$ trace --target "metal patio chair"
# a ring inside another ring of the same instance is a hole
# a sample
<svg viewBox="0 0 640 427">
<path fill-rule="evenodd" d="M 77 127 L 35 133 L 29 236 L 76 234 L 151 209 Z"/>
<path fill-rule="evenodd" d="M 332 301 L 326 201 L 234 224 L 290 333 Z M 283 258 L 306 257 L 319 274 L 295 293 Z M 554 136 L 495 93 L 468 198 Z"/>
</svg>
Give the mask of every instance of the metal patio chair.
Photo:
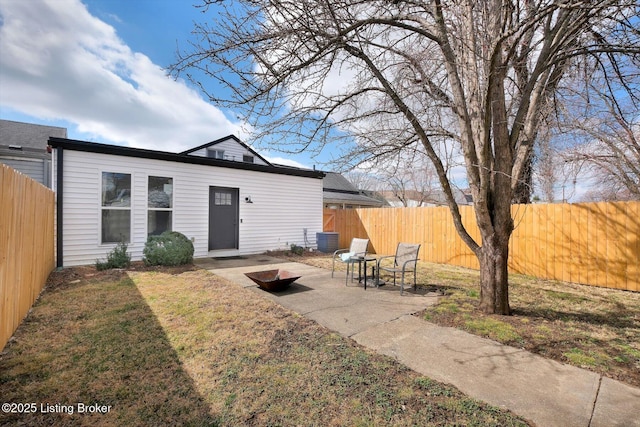
<svg viewBox="0 0 640 427">
<path fill-rule="evenodd" d="M 393 273 L 394 281 L 394 287 L 396 284 L 396 274 L 401 272 L 401 296 L 403 293 L 405 276 L 406 272 L 410 272 L 413 271 L 414 279 L 414 292 L 417 286 L 416 279 L 416 275 L 418 255 L 421 244 L 415 244 L 399 243 L 396 250 L 396 254 L 391 256 L 385 256 L 378 258 L 377 273 L 377 283 L 380 283 L 380 270 Z M 393 264 L 385 266 L 380 263 L 386 259 L 393 259 Z"/>
<path fill-rule="evenodd" d="M 360 263 L 362 258 L 366 257 L 369 239 L 353 238 L 348 249 L 339 249 L 334 252 L 332 266 L 332 278 L 334 275 L 336 258 L 347 265 L 347 279 L 349 272 L 349 267 L 356 263 Z M 353 277 L 353 267 L 351 273 Z"/>
</svg>

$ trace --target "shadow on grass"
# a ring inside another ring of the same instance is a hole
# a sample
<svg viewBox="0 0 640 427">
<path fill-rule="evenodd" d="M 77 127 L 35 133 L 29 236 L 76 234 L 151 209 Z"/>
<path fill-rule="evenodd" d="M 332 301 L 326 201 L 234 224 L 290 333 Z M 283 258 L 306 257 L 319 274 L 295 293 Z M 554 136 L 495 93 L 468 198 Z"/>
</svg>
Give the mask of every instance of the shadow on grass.
<svg viewBox="0 0 640 427">
<path fill-rule="evenodd" d="M 637 329 L 640 325 L 637 319 L 637 313 L 632 310 L 627 309 L 624 305 L 614 302 L 615 307 L 610 310 L 603 311 L 598 313 L 583 311 L 568 311 L 545 307 L 530 307 L 523 305 L 512 305 L 511 315 L 526 318 L 533 320 L 544 320 L 551 321 L 560 320 L 564 322 L 576 322 L 600 326 L 607 326 L 618 329 L 626 328 Z M 450 295 L 455 292 L 459 292 L 469 296 L 470 290 L 460 287 L 446 285 L 426 284 L 423 287 L 430 290 L 444 293 L 444 295 Z M 477 298 L 470 297 L 468 302 L 476 302 Z"/>
<path fill-rule="evenodd" d="M 634 312 L 623 310 L 608 311 L 604 313 L 572 312 L 554 309 L 542 308 L 512 307 L 512 314 L 516 316 L 521 316 L 533 319 L 542 319 L 550 321 L 559 320 L 566 321 L 571 321 L 600 326 L 608 326 L 614 328 L 638 328 L 640 324 L 634 317 Z"/>
<path fill-rule="evenodd" d="M 131 279 L 123 272 L 119 278 L 110 277 L 105 280 L 82 281 L 74 285 L 67 285 L 45 291 L 3 352 L 0 357 L 0 395 L 3 403 L 35 403 L 35 413 L 0 413 L 0 425 L 218 425 L 217 421 L 185 370 L 160 324 Z M 95 405 L 103 413 L 78 413 L 83 408 L 78 404 Z"/>
</svg>

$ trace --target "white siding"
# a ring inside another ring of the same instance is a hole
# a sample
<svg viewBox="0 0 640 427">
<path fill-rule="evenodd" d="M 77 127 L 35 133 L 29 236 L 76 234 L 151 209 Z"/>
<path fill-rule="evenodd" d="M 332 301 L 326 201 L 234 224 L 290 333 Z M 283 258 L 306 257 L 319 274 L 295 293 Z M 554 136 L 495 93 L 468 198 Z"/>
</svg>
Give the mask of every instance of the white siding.
<svg viewBox="0 0 640 427">
<path fill-rule="evenodd" d="M 253 153 L 233 139 L 227 139 L 229 140 L 222 141 L 210 147 L 211 149 L 224 151 L 224 159 L 227 160 L 242 162 L 244 155 L 253 156 L 255 164 L 266 165 L 266 163 Z M 207 157 L 207 147 L 188 154 L 203 157 Z"/>
<path fill-rule="evenodd" d="M 283 248 L 293 243 L 304 246 L 303 229 L 308 229 L 308 241 L 315 247 L 316 232 L 322 232 L 322 179 L 316 179 L 233 169 L 75 151 L 64 150 L 63 231 L 64 265 L 68 266 L 94 263 L 99 258 L 103 260 L 115 245 L 100 243 L 100 208 L 101 172 L 116 172 L 132 174 L 132 226 L 129 250 L 134 260 L 140 260 L 147 237 L 147 188 L 148 176 L 173 177 L 173 230 L 181 232 L 194 240 L 195 257 L 254 254 L 269 250 Z M 239 250 L 210 253 L 208 247 L 209 186 L 239 188 Z M 253 203 L 244 203 L 249 195 Z"/>
<path fill-rule="evenodd" d="M 45 159 L 29 158 L 5 157 L 0 158 L 0 163 L 3 163 L 28 176 L 40 183 L 46 186 L 49 186 L 49 175 L 50 161 Z"/>
</svg>

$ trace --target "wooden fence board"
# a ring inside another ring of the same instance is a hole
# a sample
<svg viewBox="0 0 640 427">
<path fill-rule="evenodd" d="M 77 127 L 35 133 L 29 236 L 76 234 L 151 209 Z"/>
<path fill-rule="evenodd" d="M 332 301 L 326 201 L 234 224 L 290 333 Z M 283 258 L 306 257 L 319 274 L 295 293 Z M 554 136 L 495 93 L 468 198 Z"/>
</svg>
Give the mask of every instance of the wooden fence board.
<svg viewBox="0 0 640 427">
<path fill-rule="evenodd" d="M 523 266 L 521 270 L 520 269 L 514 270 L 518 272 L 521 271 L 525 274 L 534 276 L 536 271 L 535 271 L 532 264 L 528 260 L 535 259 L 536 253 L 535 243 L 536 235 L 535 237 L 536 228 L 533 220 L 527 220 L 534 213 L 525 205 L 523 214 L 522 225 L 526 232 L 527 239 L 525 242 L 525 252 L 524 257 L 520 258 L 522 266 Z M 517 242 L 521 245 L 520 241 Z"/>
<path fill-rule="evenodd" d="M 6 165 L 0 165 L 0 206 L 2 210 L 0 219 L 0 349 L 4 347 L 40 293 L 49 274 L 55 268 L 54 240 L 54 225 L 55 199 L 54 192 L 28 177 L 19 173 Z"/>
<path fill-rule="evenodd" d="M 607 260 L 606 243 L 608 231 L 608 226 L 605 206 L 601 203 L 595 203 L 596 214 L 591 217 L 594 219 L 594 227 L 593 234 L 594 238 L 593 243 L 590 247 L 594 248 L 595 262 L 592 266 L 591 271 L 594 276 L 594 284 L 597 286 L 601 286 L 606 287 L 607 283 Z"/>
<path fill-rule="evenodd" d="M 624 250 L 627 257 L 627 290 L 634 291 L 640 291 L 640 257 L 636 256 L 640 253 L 640 221 L 637 219 L 640 218 L 640 203 L 635 204 L 626 204 L 626 215 L 625 219 L 626 225 L 627 235 L 631 236 L 631 240 Z"/>
<path fill-rule="evenodd" d="M 577 283 L 589 283 L 589 270 L 590 260 L 592 259 L 593 255 L 588 247 L 572 247 L 572 254 L 575 254 L 580 261 L 578 265 L 579 271 Z M 578 216 L 578 228 L 580 231 L 580 237 L 574 240 L 578 242 L 585 238 L 587 242 L 591 237 L 589 234 L 589 226 L 590 224 L 588 212 L 582 206 L 578 206 L 579 210 L 576 212 Z M 591 220 L 591 228 L 593 228 L 593 220 Z"/>
<path fill-rule="evenodd" d="M 569 260 L 570 262 L 570 248 L 567 242 L 570 242 L 571 224 L 570 218 L 571 218 L 571 209 L 563 209 L 563 205 L 557 205 L 555 212 L 560 212 L 561 216 L 560 224 L 557 228 L 557 232 L 556 236 L 560 238 L 561 240 L 559 251 L 559 259 L 558 257 L 559 265 L 559 280 L 570 282 Z"/>
<path fill-rule="evenodd" d="M 510 243 L 509 271 L 539 277 L 612 288 L 640 291 L 640 202 L 616 202 L 611 203 L 555 204 L 513 205 L 512 212 L 515 228 Z M 448 207 L 426 207 L 422 208 L 395 208 L 335 210 L 335 231 L 340 232 L 340 241 L 346 248 L 353 237 L 365 237 L 371 240 L 371 250 L 379 254 L 393 254 L 398 242 L 418 243 L 422 245 L 420 259 L 431 262 L 450 264 L 479 269 L 477 258 L 457 234 Z M 472 237 L 481 245 L 481 240 L 473 209 L 468 205 L 460 208 L 463 223 Z"/>
<path fill-rule="evenodd" d="M 606 217 L 605 218 L 607 225 L 604 229 L 608 230 L 605 237 L 606 247 L 606 255 L 605 259 L 607 262 L 606 287 L 621 289 L 626 289 L 626 261 L 619 250 L 620 246 L 619 244 L 621 237 L 626 233 L 626 222 L 624 216 L 620 212 L 616 204 L 612 203 L 605 206 Z"/>
</svg>

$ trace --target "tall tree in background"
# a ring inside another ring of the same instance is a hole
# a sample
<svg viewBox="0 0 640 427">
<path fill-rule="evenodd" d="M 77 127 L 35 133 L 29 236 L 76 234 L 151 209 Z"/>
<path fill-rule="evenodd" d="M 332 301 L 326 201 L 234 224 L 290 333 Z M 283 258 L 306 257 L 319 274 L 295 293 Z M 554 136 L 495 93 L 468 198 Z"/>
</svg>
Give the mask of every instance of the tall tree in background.
<svg viewBox="0 0 640 427">
<path fill-rule="evenodd" d="M 432 168 L 427 166 L 423 167 L 416 166 L 403 169 L 387 171 L 384 176 L 387 187 L 387 191 L 405 207 L 418 207 L 425 206 L 435 200 L 439 186 L 436 182 L 437 178 Z"/>
<path fill-rule="evenodd" d="M 551 130 L 548 128 L 540 131 L 537 136 L 537 147 L 536 154 L 537 160 L 535 169 L 541 200 L 548 203 L 552 203 L 556 200 L 555 191 L 555 186 L 557 185 L 560 166 L 558 159 L 558 155 L 553 146 L 551 140 Z"/>
<path fill-rule="evenodd" d="M 440 186 L 434 168 L 423 153 L 410 153 L 412 157 L 407 157 L 406 153 L 398 152 L 398 156 L 392 160 L 390 159 L 383 165 L 378 166 L 376 170 L 377 190 L 386 195 L 388 200 L 400 204 L 404 207 L 424 206 L 435 201 L 439 193 Z"/>
<path fill-rule="evenodd" d="M 573 94 L 571 103 L 567 105 L 564 114 L 568 115 L 559 129 L 571 137 L 573 144 L 562 152 L 563 160 L 575 169 L 590 174 L 598 189 L 592 189 L 587 196 L 590 200 L 600 201 L 631 200 L 640 200 L 640 108 L 640 64 L 627 64 L 624 70 L 625 79 L 632 80 L 633 90 L 627 91 L 616 81 L 602 78 L 591 82 L 587 92 Z"/>
<path fill-rule="evenodd" d="M 199 38 L 189 51 L 183 52 L 173 70 L 176 75 L 196 68 L 230 88 L 234 96 L 224 101 L 208 94 L 216 102 L 226 101 L 260 132 L 281 143 L 292 142 L 302 150 L 345 137 L 356 143 L 344 145 L 343 159 L 352 163 L 381 162 L 400 151 L 421 151 L 430 159 L 446 197 L 457 233 L 476 255 L 480 265 L 480 308 L 488 313 L 509 314 L 507 261 L 509 239 L 514 227 L 510 209 L 514 194 L 525 173 L 541 117 L 566 74 L 578 62 L 590 57 L 595 68 L 614 68 L 621 55 L 637 55 L 639 50 L 637 1 L 524 0 L 520 1 L 426 0 L 417 1 L 317 0 L 250 0 L 231 2 L 208 0 L 205 6 L 216 6 L 215 23 L 197 25 L 194 32 Z M 453 146 L 463 157 L 482 241 L 474 240 L 463 225 L 443 155 Z"/>
</svg>

